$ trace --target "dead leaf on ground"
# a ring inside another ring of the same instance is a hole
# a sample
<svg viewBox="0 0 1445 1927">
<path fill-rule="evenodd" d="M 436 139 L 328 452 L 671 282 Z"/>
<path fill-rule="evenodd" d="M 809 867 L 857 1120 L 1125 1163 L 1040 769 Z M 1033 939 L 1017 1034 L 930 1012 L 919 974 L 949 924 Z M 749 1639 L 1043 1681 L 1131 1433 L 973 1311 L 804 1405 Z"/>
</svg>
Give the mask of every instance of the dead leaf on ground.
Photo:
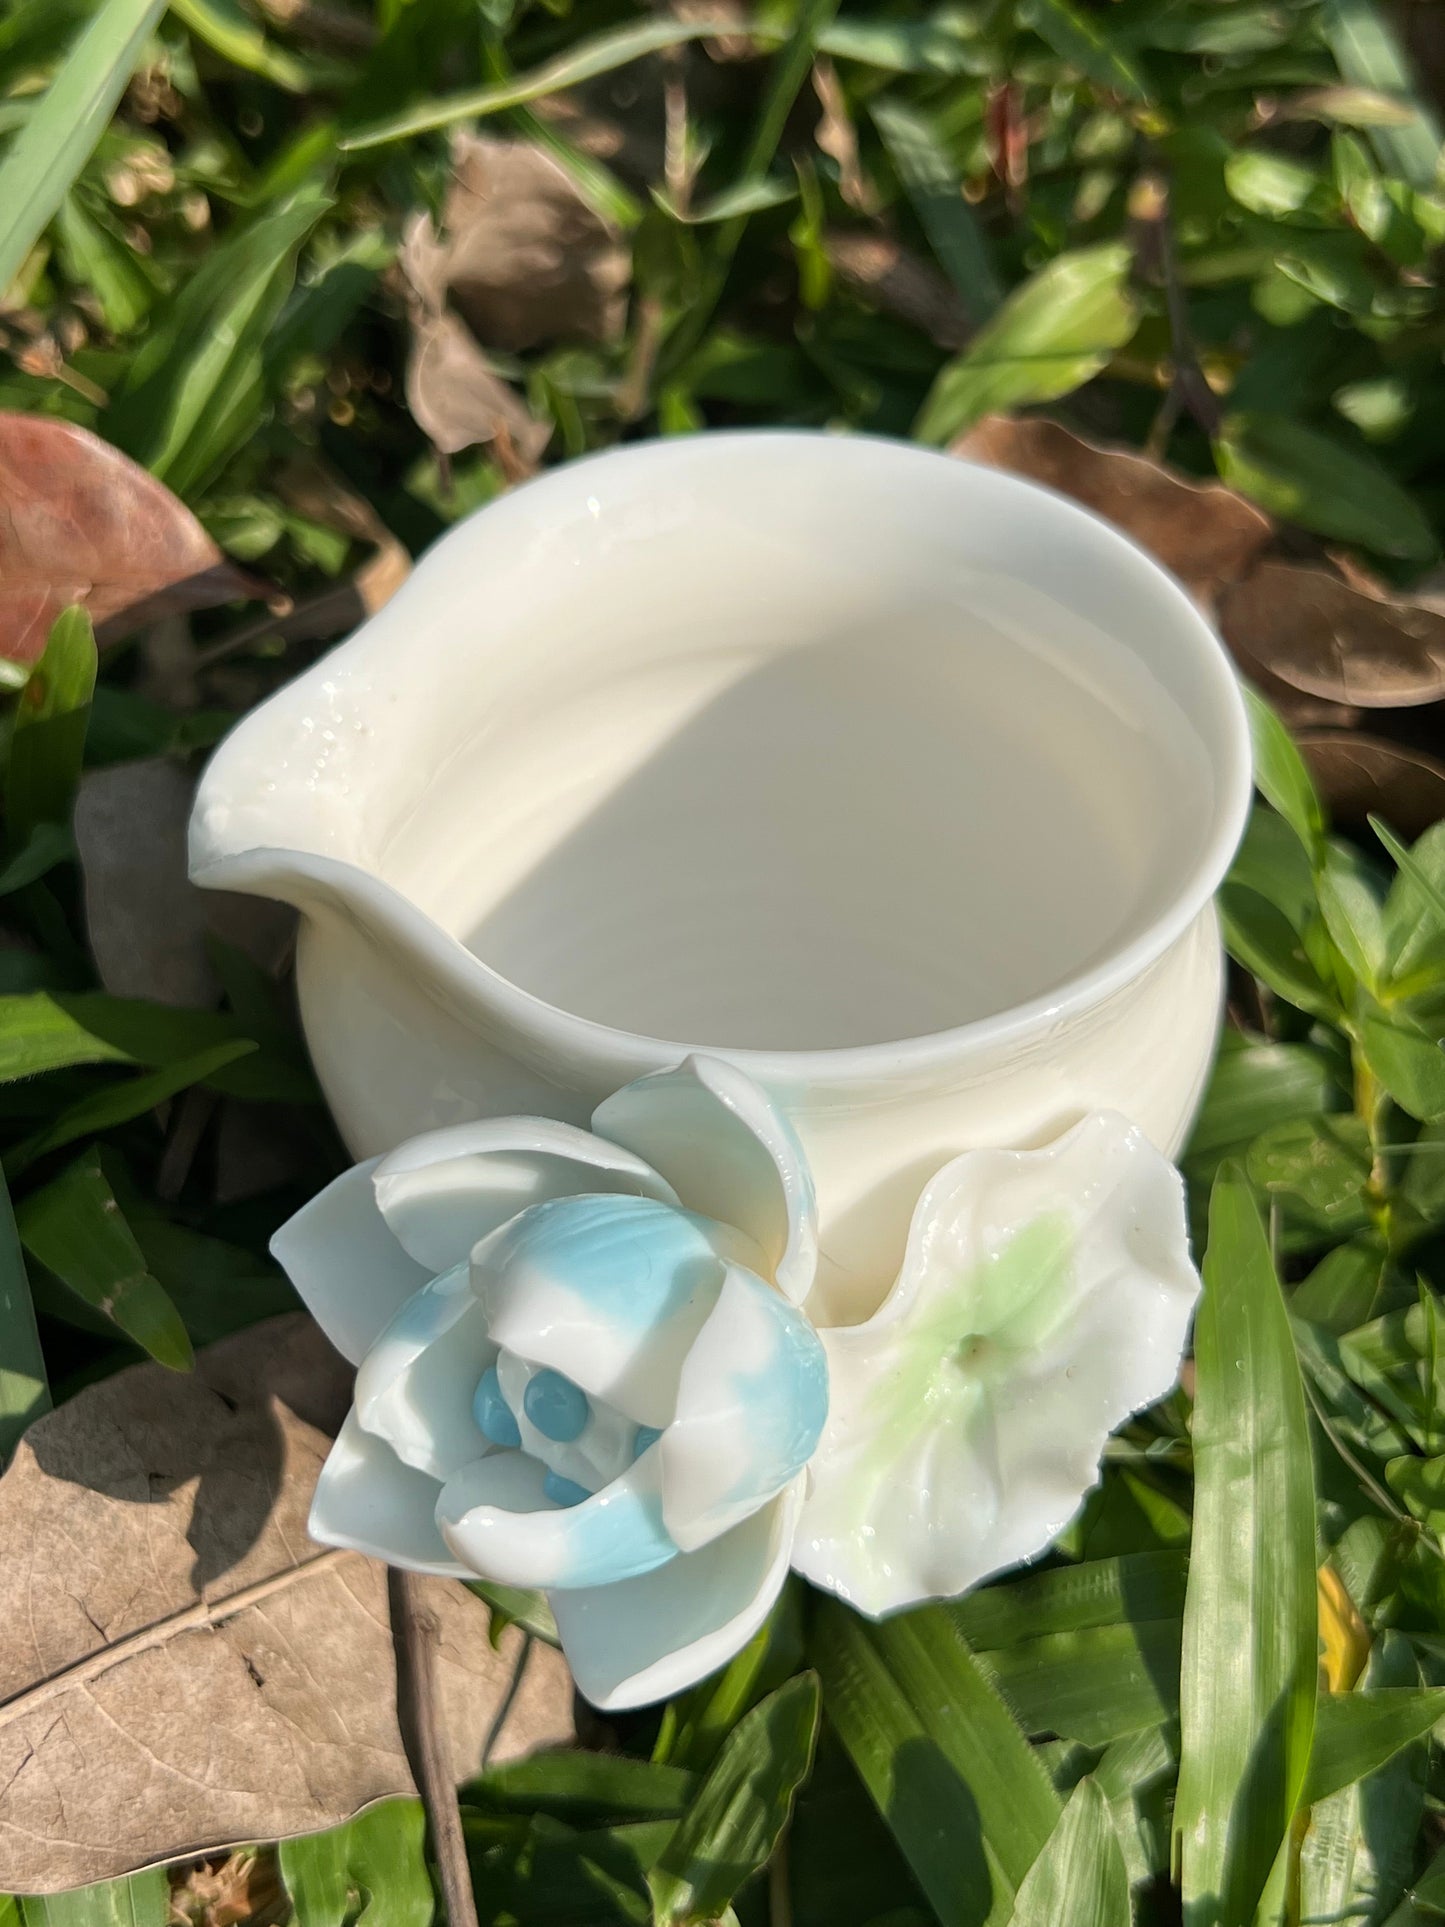
<svg viewBox="0 0 1445 1927">
<path fill-rule="evenodd" d="M 414 418 L 440 452 L 450 455 L 478 443 L 494 444 L 504 472 L 515 479 L 531 472 L 551 436 L 550 424 L 536 420 L 514 390 L 496 373 L 466 326 L 455 314 L 447 312 L 415 318 L 406 375 L 406 399 Z"/>
<path fill-rule="evenodd" d="M 1220 603 L 1221 629 L 1235 655 L 1256 663 L 1295 690 L 1347 706 L 1372 709 L 1409 707 L 1445 699 L 1445 614 L 1421 604 L 1354 586 L 1319 568 L 1265 560 L 1245 580 L 1230 587 Z"/>
<path fill-rule="evenodd" d="M 165 616 L 266 594 L 266 585 L 229 561 L 187 508 L 158 481 L 116 449 L 81 427 L 45 417 L 0 412 L 0 655 L 26 663 L 39 656 L 51 625 L 63 608 L 80 601 L 90 610 L 102 643 L 111 642 Z"/>
<path fill-rule="evenodd" d="M 164 1860 L 333 1826 L 376 1799 L 414 1792 L 399 1738 L 384 1567 L 354 1553 L 317 1548 L 305 1534 L 315 1477 L 348 1400 L 350 1372 L 309 1319 L 296 1313 L 252 1327 L 201 1352 L 192 1376 L 139 1364 L 85 1390 L 30 1428 L 0 1486 L 0 1891 L 48 1893 Z M 533 1644 L 516 1680 L 523 1639 L 512 1627 L 493 1651 L 483 1604 L 453 1581 L 425 1582 L 441 1627 L 439 1674 L 458 1780 L 476 1772 L 486 1750 L 497 1760 L 572 1737 L 571 1683 L 560 1654 Z"/>
<path fill-rule="evenodd" d="M 951 453 L 1014 472 L 1064 493 L 1118 526 L 1163 563 L 1202 602 L 1209 606 L 1222 589 L 1245 574 L 1273 532 L 1271 518 L 1221 483 L 1198 481 L 1131 449 L 1090 443 L 1049 419 L 987 416 L 951 447 Z"/>
<path fill-rule="evenodd" d="M 1296 740 L 1336 820 L 1349 827 L 1363 828 L 1370 813 L 1383 817 L 1398 832 L 1413 839 L 1445 816 L 1445 764 L 1424 752 L 1381 738 L 1354 732 L 1305 730 L 1298 733 Z"/>
<path fill-rule="evenodd" d="M 426 312 L 434 315 L 449 306 L 460 315 L 484 348 L 515 353 L 558 339 L 613 339 L 622 329 L 632 257 L 614 228 L 585 200 L 568 172 L 539 144 L 462 133 L 452 143 L 452 177 L 445 197 L 440 233 L 426 214 L 410 222 L 400 254 L 401 268 Z"/>
</svg>

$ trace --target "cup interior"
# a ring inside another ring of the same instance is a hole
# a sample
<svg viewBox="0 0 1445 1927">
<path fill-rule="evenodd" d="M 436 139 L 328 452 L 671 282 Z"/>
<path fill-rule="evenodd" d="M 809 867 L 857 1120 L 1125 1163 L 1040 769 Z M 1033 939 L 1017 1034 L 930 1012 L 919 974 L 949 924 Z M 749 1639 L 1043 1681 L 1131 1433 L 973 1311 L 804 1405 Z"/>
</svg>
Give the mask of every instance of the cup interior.
<svg viewBox="0 0 1445 1927">
<path fill-rule="evenodd" d="M 900 444 L 765 433 L 656 444 L 559 469 L 449 536 L 408 586 L 410 632 L 445 631 L 429 705 L 411 703 L 410 747 L 419 775 L 366 826 L 369 865 L 513 985 L 573 1015 L 651 1037 L 741 1050 L 833 1050 L 947 1031 L 1056 994 L 1204 903 L 1237 836 L 1249 780 L 1239 697 L 1220 647 L 1177 585 L 1117 535 L 1069 503 L 1015 479 Z"/>
</svg>

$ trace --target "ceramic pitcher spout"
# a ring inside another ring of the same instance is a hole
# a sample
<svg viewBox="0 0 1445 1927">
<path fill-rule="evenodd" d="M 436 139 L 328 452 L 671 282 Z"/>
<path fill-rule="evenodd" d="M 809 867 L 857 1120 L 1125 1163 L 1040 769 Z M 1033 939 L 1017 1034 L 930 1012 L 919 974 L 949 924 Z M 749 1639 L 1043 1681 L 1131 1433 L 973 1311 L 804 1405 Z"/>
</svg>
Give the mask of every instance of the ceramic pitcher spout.
<svg viewBox="0 0 1445 1927">
<path fill-rule="evenodd" d="M 976 1147 L 1040 1147 L 1097 1109 L 1123 1112 L 1166 1154 L 1178 1151 L 1213 1057 L 1223 968 L 1211 901 L 1241 833 L 1251 791 L 1247 723 L 1228 658 L 1185 593 L 1139 550 L 1075 505 L 1016 479 L 903 444 L 805 434 L 740 433 L 638 445 L 556 469 L 457 526 L 363 630 L 248 716 L 212 759 L 192 822 L 192 872 L 201 884 L 285 898 L 302 912 L 297 981 L 304 1027 L 323 1088 L 352 1151 L 366 1157 L 439 1125 L 524 1112 L 579 1124 L 620 1086 L 703 1050 L 744 1068 L 788 1116 L 818 1181 L 821 1292 L 862 1316 L 892 1279 L 919 1191 L 948 1160 Z"/>
</svg>

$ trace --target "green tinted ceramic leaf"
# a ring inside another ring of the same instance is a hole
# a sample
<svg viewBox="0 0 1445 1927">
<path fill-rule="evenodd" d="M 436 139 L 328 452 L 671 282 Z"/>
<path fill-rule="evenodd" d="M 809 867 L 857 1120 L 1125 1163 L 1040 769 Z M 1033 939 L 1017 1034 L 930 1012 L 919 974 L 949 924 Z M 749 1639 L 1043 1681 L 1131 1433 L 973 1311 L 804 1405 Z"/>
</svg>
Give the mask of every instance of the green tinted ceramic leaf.
<svg viewBox="0 0 1445 1927">
<path fill-rule="evenodd" d="M 1010 1927 L 1058 1927 L 1067 1920 L 1070 1927 L 1132 1927 L 1128 1875 L 1107 1800 L 1094 1779 L 1085 1776 L 1075 1788 L 1052 1834 L 1020 1887 Z"/>
<path fill-rule="evenodd" d="M 169 1886 L 164 1869 L 155 1869 L 113 1881 L 49 1896 L 23 1899 L 19 1904 L 25 1927 L 166 1927 L 170 1917 Z"/>
<path fill-rule="evenodd" d="M 1109 243 L 1060 254 L 1013 292 L 963 352 L 940 371 L 913 429 L 918 439 L 941 446 L 985 415 L 1060 397 L 1085 383 L 1132 336 L 1137 311 L 1127 285 L 1133 255 L 1123 244 Z"/>
<path fill-rule="evenodd" d="M 1019 1886 L 1055 1827 L 1061 1806 L 1041 1764 L 975 1655 L 942 1608 L 926 1608 L 873 1624 L 830 1598 L 817 1604 L 810 1650 L 822 1676 L 826 1709 L 876 1805 L 887 1822 L 944 1927 L 1000 1927 L 1008 1921 Z"/>
<path fill-rule="evenodd" d="M 1421 509 L 1383 465 L 1365 451 L 1288 415 L 1237 411 L 1226 417 L 1215 445 L 1216 464 L 1222 479 L 1273 513 L 1319 534 L 1358 544 L 1385 556 L 1426 563 L 1438 552 L 1435 537 Z"/>
<path fill-rule="evenodd" d="M 46 647 L 17 698 L 4 791 L 6 831 L 13 851 L 20 852 L 38 824 L 68 824 L 81 768 L 96 673 L 97 656 L 90 617 L 77 606 L 62 613 L 50 631 Z"/>
<path fill-rule="evenodd" d="M 31 248 L 50 221 L 103 134 L 147 40 L 164 9 L 164 0 L 106 0 L 92 12 L 38 104 L 31 110 L 0 166 L 0 298 L 9 289 Z"/>
<path fill-rule="evenodd" d="M 0 1174 L 0 1472 L 4 1468 L 25 1428 L 51 1406 L 48 1383 L 24 1261 L 15 1225 L 8 1190 Z"/>
<path fill-rule="evenodd" d="M 1195 1334 L 1196 1394 L 1193 1422 L 1195 1508 L 1181 1670 L 1181 1760 L 1175 1819 L 1185 1927 L 1249 1921 L 1290 1823 L 1306 1774 L 1313 1731 L 1317 1660 L 1314 1486 L 1306 1405 L 1290 1327 L 1257 1204 L 1238 1165 L 1225 1164 L 1213 1186 L 1202 1298 Z"/>
<path fill-rule="evenodd" d="M 23 1246 L 86 1304 L 101 1313 L 158 1362 L 176 1370 L 188 1370 L 193 1362 L 191 1343 L 176 1308 L 146 1268 L 143 1254 L 121 1212 L 94 1148 L 19 1205 L 16 1216 Z"/>
<path fill-rule="evenodd" d="M 294 1927 L 429 1927 L 436 1917 L 436 1904 L 426 1860 L 426 1816 L 420 1800 L 394 1799 L 378 1803 L 344 1825 L 324 1832 L 282 1842 L 277 1850 L 283 1881 L 292 1903 Z"/>
<path fill-rule="evenodd" d="M 787 1823 L 798 1787 L 806 1779 L 812 1760 L 820 1713 L 818 1676 L 804 1672 L 747 1712 L 727 1737 L 648 1879 L 657 1925 L 719 1919 L 741 1885 L 769 1860 Z"/>
</svg>

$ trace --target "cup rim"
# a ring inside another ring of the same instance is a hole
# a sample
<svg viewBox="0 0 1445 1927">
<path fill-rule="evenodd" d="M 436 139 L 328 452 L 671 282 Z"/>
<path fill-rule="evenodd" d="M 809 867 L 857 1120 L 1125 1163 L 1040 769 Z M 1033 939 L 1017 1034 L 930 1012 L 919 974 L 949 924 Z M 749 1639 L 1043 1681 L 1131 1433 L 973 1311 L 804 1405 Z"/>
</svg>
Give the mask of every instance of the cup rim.
<svg viewBox="0 0 1445 1927">
<path fill-rule="evenodd" d="M 790 444 L 815 449 L 828 442 L 873 445 L 902 457 L 986 475 L 989 486 L 1022 502 L 1044 496 L 1078 521 L 1124 579 L 1150 577 L 1174 607 L 1176 641 L 1193 649 L 1216 697 L 1221 741 L 1211 751 L 1215 803 L 1210 829 L 1168 903 L 1151 921 L 1049 990 L 1005 1009 L 933 1032 L 868 1043 L 805 1048 L 740 1046 L 663 1038 L 581 1016 L 526 989 L 477 956 L 391 885 L 368 870 L 272 845 L 224 854 L 193 849 L 193 877 L 208 886 L 270 892 L 261 877 L 272 868 L 263 859 L 289 857 L 297 869 L 352 873 L 354 891 L 371 900 L 371 909 L 430 957 L 450 982 L 485 998 L 506 1027 L 527 1033 L 543 1058 L 662 1069 L 693 1053 L 722 1056 L 765 1082 L 834 1085 L 908 1074 L 1012 1044 L 1097 1007 L 1140 977 L 1180 940 L 1207 908 L 1230 866 L 1250 810 L 1253 779 L 1250 728 L 1241 685 L 1221 640 L 1177 578 L 1130 537 L 1062 492 L 984 464 L 890 437 L 801 429 L 737 428 L 648 440 L 596 452 L 542 473 L 476 514 L 535 513 L 548 493 L 576 490 L 579 476 L 600 464 L 667 467 L 745 444 Z M 441 538 L 420 566 L 466 531 L 466 521 Z M 296 681 L 335 670 L 334 657 L 326 656 Z M 338 655 L 363 636 L 370 623 L 337 646 Z"/>
</svg>

